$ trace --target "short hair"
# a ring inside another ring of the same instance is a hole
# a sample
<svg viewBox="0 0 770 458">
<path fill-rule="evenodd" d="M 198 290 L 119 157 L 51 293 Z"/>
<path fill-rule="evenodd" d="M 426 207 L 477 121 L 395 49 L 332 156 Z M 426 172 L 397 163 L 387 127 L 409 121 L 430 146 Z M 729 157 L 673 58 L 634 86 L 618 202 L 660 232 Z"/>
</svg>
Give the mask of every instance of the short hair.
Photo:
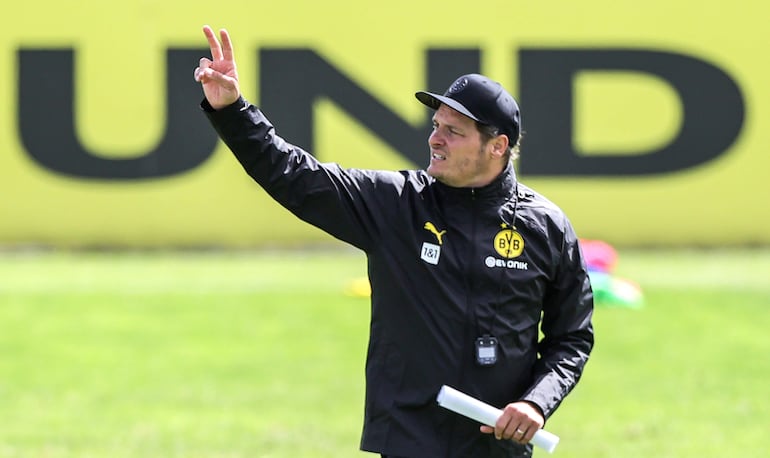
<svg viewBox="0 0 770 458">
<path fill-rule="evenodd" d="M 500 135 L 500 129 L 491 125 L 481 123 L 477 121 L 475 124 L 481 136 L 483 143 L 486 143 Z M 520 152 L 520 144 L 521 134 L 517 140 L 513 143 L 509 137 L 509 143 L 505 153 L 509 160 L 513 161 L 519 158 Z"/>
</svg>

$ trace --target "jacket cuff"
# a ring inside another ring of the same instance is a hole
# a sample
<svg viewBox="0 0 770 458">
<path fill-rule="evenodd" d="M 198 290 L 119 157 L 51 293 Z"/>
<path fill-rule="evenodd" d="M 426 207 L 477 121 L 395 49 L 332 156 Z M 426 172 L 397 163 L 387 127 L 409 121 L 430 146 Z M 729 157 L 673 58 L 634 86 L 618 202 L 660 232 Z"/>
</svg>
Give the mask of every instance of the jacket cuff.
<svg viewBox="0 0 770 458">
<path fill-rule="evenodd" d="M 523 398 L 525 399 L 521 399 L 521 402 L 525 402 L 529 404 L 539 411 L 543 418 L 544 422 L 546 422 L 548 418 L 543 407 L 537 402 L 531 399 Z"/>
<path fill-rule="evenodd" d="M 237 111 L 249 106 L 251 104 L 245 100 L 242 95 L 237 100 L 230 105 L 222 108 L 218 110 L 212 107 L 207 99 L 205 98 L 201 101 L 200 106 L 203 111 L 207 113 Z"/>
</svg>

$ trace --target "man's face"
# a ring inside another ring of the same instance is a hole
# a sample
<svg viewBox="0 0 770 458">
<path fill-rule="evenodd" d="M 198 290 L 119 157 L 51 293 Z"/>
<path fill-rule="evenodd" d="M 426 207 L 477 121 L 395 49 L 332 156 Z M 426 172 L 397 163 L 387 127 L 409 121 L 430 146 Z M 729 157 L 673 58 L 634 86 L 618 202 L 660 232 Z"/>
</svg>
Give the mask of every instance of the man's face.
<svg viewBox="0 0 770 458">
<path fill-rule="evenodd" d="M 479 187 L 490 183 L 502 170 L 500 161 L 494 159 L 492 152 L 494 140 L 482 145 L 482 137 L 476 126 L 475 121 L 447 106 L 442 104 L 433 115 L 433 130 L 428 139 L 431 157 L 427 172 L 441 182 L 447 185 L 455 187 Z"/>
</svg>

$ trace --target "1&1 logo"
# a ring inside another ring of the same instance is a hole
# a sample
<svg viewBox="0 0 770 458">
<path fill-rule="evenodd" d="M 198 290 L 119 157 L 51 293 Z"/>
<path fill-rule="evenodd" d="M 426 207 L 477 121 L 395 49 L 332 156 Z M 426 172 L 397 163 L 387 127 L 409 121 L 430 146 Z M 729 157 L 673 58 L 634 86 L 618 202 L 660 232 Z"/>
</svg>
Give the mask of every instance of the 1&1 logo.
<svg viewBox="0 0 770 458">
<path fill-rule="evenodd" d="M 494 248 L 499 255 L 509 259 L 517 257 L 522 254 L 524 247 L 524 241 L 522 236 L 512 228 L 505 224 L 503 224 L 503 229 L 497 233 L 494 239 Z"/>
</svg>

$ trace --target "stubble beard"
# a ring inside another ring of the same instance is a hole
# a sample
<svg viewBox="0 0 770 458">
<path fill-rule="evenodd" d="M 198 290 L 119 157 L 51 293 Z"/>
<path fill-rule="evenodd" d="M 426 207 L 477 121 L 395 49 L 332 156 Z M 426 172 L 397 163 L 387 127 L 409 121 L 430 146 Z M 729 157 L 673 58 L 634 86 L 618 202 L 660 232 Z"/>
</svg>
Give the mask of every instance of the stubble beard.
<svg viewBox="0 0 770 458">
<path fill-rule="evenodd" d="M 453 170 L 466 171 L 472 171 L 474 177 L 469 180 L 471 180 L 484 175 L 484 169 L 483 158 L 486 153 L 483 144 L 479 149 L 476 158 L 465 158 L 461 164 L 457 164 L 446 168 L 443 172 L 435 170 L 432 163 L 432 158 L 426 170 L 427 173 L 438 181 L 446 185 L 454 187 L 472 187 L 466 182 L 461 183 L 451 179 L 451 174 L 447 177 L 447 171 Z M 446 166 L 446 158 L 443 164 Z"/>
</svg>

